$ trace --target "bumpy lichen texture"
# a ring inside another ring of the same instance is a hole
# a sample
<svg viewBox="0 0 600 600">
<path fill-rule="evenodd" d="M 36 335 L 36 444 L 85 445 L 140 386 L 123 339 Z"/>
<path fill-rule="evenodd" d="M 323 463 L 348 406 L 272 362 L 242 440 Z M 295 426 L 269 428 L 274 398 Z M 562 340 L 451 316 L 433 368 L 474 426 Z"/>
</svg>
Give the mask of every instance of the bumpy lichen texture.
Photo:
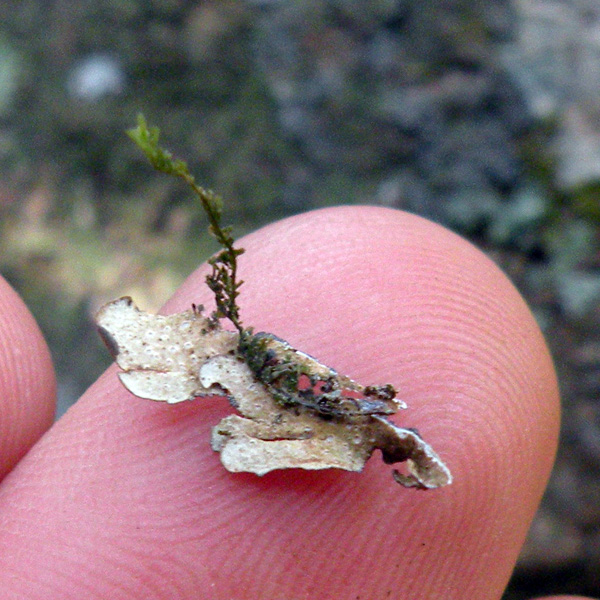
<svg viewBox="0 0 600 600">
<path fill-rule="evenodd" d="M 273 336 L 250 333 L 254 344 L 259 344 L 264 353 L 257 366 L 244 353 L 245 344 L 240 344 L 240 332 L 230 332 L 221 328 L 218 319 L 205 317 L 199 308 L 168 316 L 152 315 L 139 310 L 130 298 L 125 297 L 106 304 L 97 315 L 97 322 L 102 336 L 121 369 L 119 377 L 126 388 L 138 397 L 173 403 L 214 395 L 227 396 L 239 413 L 228 416 L 212 429 L 212 448 L 219 453 L 224 467 L 231 472 L 249 472 L 262 475 L 276 469 L 298 468 L 307 469 L 336 468 L 360 472 L 375 449 L 380 449 L 385 463 L 407 462 L 403 473 L 393 470 L 394 479 L 403 486 L 424 489 L 437 488 L 451 483 L 451 474 L 439 457 L 415 430 L 397 427 L 386 416 L 406 406 L 395 398 L 395 392 L 391 386 L 362 386 Z M 289 374 L 291 369 L 298 387 L 295 391 L 289 388 Z M 287 382 L 287 390 L 277 383 L 282 381 Z"/>
</svg>

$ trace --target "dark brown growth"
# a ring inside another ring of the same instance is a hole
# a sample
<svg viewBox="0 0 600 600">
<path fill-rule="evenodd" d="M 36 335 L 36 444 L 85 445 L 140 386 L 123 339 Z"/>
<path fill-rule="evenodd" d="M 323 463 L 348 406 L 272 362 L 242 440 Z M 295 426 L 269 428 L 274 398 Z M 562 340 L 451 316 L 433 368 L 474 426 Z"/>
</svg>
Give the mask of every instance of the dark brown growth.
<svg viewBox="0 0 600 600">
<path fill-rule="evenodd" d="M 117 357 L 119 353 L 119 347 L 116 341 L 113 337 L 105 328 L 98 326 L 97 330 L 102 340 L 108 349 L 113 358 Z"/>
<path fill-rule="evenodd" d="M 284 407 L 303 406 L 315 411 L 324 418 L 339 418 L 348 420 L 365 415 L 384 415 L 396 413 L 400 404 L 395 398 L 396 392 L 392 385 L 362 387 L 347 377 L 341 376 L 334 370 L 324 365 L 308 354 L 298 351 L 283 340 L 267 333 L 253 334 L 251 330 L 244 330 L 240 336 L 238 352 L 260 382 L 265 385 L 276 401 Z"/>
</svg>

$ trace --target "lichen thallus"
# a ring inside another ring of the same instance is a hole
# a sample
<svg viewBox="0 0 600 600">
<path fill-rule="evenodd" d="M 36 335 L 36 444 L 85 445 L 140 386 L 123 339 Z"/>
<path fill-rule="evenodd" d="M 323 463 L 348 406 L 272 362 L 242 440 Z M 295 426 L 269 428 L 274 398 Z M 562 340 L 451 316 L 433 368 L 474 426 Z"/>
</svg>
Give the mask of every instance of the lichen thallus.
<svg viewBox="0 0 600 600">
<path fill-rule="evenodd" d="M 255 332 L 242 324 L 237 300 L 242 282 L 238 277 L 238 258 L 245 250 L 236 247 L 229 227 L 221 226 L 222 202 L 219 197 L 197 185 L 186 164 L 159 146 L 159 130 L 148 125 L 140 115 L 137 127 L 128 132 L 157 170 L 179 177 L 194 191 L 208 217 L 210 230 L 222 248 L 208 261 L 211 269 L 205 281 L 215 297 L 216 309 L 208 318 L 200 307 L 169 315 L 155 315 L 139 310 L 130 297 L 122 297 L 103 306 L 95 317 L 98 328 L 121 370 L 118 375 L 124 386 L 136 396 L 170 404 L 225 393 L 236 410 L 212 428 L 211 448 L 220 454 L 221 463 L 230 472 L 247 472 L 263 475 L 273 470 L 293 468 L 310 469 L 337 468 L 360 472 L 375 449 L 381 450 L 383 461 L 389 464 L 405 462 L 405 472 L 393 471 L 394 480 L 403 486 L 421 489 L 434 489 L 450 484 L 453 476 L 441 459 L 416 430 L 396 425 L 386 417 L 407 406 L 398 399 L 392 385 L 363 387 L 272 334 Z M 236 331 L 228 331 L 221 327 L 221 319 L 229 320 Z"/>
</svg>

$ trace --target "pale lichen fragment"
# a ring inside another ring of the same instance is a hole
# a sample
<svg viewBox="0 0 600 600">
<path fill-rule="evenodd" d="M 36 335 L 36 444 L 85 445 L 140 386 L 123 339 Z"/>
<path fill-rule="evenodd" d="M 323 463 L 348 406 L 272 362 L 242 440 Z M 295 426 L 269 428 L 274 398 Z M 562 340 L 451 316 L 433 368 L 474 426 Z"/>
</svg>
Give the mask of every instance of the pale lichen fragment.
<svg viewBox="0 0 600 600">
<path fill-rule="evenodd" d="M 199 377 L 199 369 L 210 357 L 235 351 L 238 335 L 224 330 L 196 310 L 191 310 L 168 316 L 150 314 L 139 310 L 130 297 L 124 297 L 107 304 L 97 314 L 96 321 L 101 335 L 122 371 L 119 376 L 124 386 L 135 395 L 144 398 L 171 403 L 176 403 L 197 397 L 214 394 L 215 390 L 202 386 Z"/>
<path fill-rule="evenodd" d="M 201 369 L 201 381 L 207 386 L 218 384 L 226 388 L 235 401 L 237 410 L 244 416 L 232 415 L 225 418 L 213 429 L 211 443 L 214 450 L 221 452 L 221 459 L 225 467 L 231 472 L 250 472 L 262 475 L 272 470 L 285 468 L 322 469 L 334 467 L 352 471 L 361 471 L 372 450 L 365 445 L 363 436 L 354 424 L 342 424 L 337 420 L 326 420 L 316 415 L 314 411 L 300 406 L 293 409 L 283 408 L 277 403 L 262 384 L 256 381 L 251 371 L 245 364 L 232 357 L 220 356 L 209 360 Z"/>
<path fill-rule="evenodd" d="M 398 427 L 384 416 L 406 406 L 388 393 L 391 386 L 365 388 L 278 339 L 274 359 L 275 368 L 287 367 L 295 361 L 318 382 L 329 381 L 330 392 L 305 393 L 303 401 L 294 402 L 274 392 L 278 380 L 271 378 L 267 385 L 261 383 L 238 349 L 239 334 L 223 330 L 216 320 L 204 317 L 197 309 L 169 316 L 153 315 L 140 311 L 130 298 L 122 298 L 108 304 L 98 313 L 97 322 L 102 335 L 122 371 L 119 375 L 125 387 L 137 396 L 172 403 L 214 394 L 227 395 L 240 414 L 229 415 L 213 428 L 211 446 L 218 452 L 226 469 L 232 472 L 249 472 L 261 475 L 277 469 L 297 468 L 310 469 L 340 468 L 350 471 L 360 471 L 375 449 L 380 449 L 386 463 L 406 462 L 405 472 L 394 471 L 394 479 L 403 486 L 425 489 L 437 488 L 451 483 L 451 474 L 439 457 L 415 430 Z M 363 398 L 343 400 L 348 391 L 362 393 Z M 314 402 L 322 396 L 328 401 L 325 411 Z"/>
</svg>

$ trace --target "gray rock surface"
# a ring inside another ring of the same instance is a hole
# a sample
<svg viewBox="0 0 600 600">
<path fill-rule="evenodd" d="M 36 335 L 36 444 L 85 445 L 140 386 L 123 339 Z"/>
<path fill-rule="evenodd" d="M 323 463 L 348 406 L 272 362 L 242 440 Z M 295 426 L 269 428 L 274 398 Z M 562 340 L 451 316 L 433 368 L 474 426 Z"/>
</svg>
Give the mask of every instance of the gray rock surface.
<svg viewBox="0 0 600 600">
<path fill-rule="evenodd" d="M 595 0 L 513 0 L 517 16 L 516 36 L 512 42 L 505 45 L 501 56 L 504 66 L 514 78 L 524 95 L 529 113 L 537 119 L 556 119 L 558 130 L 555 149 L 558 162 L 558 184 L 566 189 L 600 179 L 600 4 Z"/>
</svg>

